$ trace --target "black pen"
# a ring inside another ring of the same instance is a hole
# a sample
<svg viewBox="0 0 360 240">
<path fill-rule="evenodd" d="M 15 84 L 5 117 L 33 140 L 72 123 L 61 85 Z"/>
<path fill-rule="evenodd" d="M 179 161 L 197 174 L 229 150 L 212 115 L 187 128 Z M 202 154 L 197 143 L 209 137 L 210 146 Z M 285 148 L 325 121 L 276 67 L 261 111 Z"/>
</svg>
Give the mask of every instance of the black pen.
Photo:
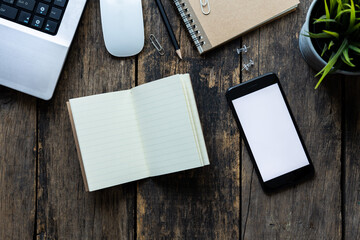
<svg viewBox="0 0 360 240">
<path fill-rule="evenodd" d="M 180 52 L 180 47 L 176 39 L 173 31 L 167 16 L 165 12 L 164 8 L 160 0 L 156 0 L 156 3 L 159 9 L 160 13 L 165 25 L 169 35 L 171 39 L 171 41 L 176 51 L 176 52 L 180 59 L 182 59 L 181 50 Z"/>
</svg>

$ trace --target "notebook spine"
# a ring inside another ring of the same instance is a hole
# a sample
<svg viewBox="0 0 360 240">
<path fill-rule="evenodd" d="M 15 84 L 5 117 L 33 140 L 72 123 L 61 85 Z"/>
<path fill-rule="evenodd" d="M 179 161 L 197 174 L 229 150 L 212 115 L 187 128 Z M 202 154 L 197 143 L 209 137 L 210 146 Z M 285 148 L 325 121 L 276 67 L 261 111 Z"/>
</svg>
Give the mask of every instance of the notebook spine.
<svg viewBox="0 0 360 240">
<path fill-rule="evenodd" d="M 186 27 L 196 47 L 200 54 L 204 52 L 203 46 L 205 43 L 202 36 L 200 31 L 197 29 L 197 25 L 192 17 L 191 13 L 186 5 L 186 1 L 180 0 L 172 0 L 175 4 Z"/>
</svg>

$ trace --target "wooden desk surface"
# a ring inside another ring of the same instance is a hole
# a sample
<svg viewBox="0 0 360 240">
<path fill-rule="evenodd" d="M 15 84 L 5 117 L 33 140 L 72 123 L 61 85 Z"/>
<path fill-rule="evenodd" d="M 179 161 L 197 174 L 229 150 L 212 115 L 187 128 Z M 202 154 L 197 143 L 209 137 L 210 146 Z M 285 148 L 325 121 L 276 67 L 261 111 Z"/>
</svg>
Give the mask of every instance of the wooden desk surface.
<svg viewBox="0 0 360 240">
<path fill-rule="evenodd" d="M 125 59 L 113 58 L 105 51 L 100 22 L 99 1 L 89 0 L 75 37 L 53 98 L 46 102 L 0 86 L 0 239 L 241 239 L 360 239 L 360 93 L 360 78 L 339 76 L 329 77 L 317 91 L 313 89 L 317 81 L 314 77 L 315 73 L 302 59 L 298 46 L 299 31 L 303 23 L 310 0 L 303 0 L 297 11 L 229 43 L 200 58 L 190 41 L 185 28 L 170 1 L 163 1 L 182 49 L 184 60 L 178 61 L 154 1 L 143 1 L 146 41 L 144 49 L 138 56 Z M 174 74 L 187 72 L 191 75 L 211 164 L 209 167 L 143 180 L 91 193 L 85 193 L 65 102 L 70 98 L 126 89 L 160 78 Z M 270 71 L 278 74 L 316 169 L 316 176 L 313 180 L 272 196 L 267 196 L 262 191 L 237 127 L 226 102 L 224 94 L 229 87 Z M 241 71 L 243 60 L 234 51 L 244 44 L 251 46 L 247 56 L 255 61 L 255 65 L 250 72 Z M 166 52 L 165 56 L 160 57 L 147 39 L 152 32 L 163 45 Z"/>
</svg>

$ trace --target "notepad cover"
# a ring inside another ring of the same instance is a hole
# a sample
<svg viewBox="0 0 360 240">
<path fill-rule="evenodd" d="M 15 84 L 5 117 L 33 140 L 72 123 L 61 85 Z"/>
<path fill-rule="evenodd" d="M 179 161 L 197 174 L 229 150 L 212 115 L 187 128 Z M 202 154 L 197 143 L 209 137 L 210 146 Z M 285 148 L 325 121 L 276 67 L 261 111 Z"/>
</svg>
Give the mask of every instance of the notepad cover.
<svg viewBox="0 0 360 240">
<path fill-rule="evenodd" d="M 178 3 L 186 10 L 185 14 L 191 21 L 191 29 L 193 29 L 196 36 L 201 44 L 201 48 L 198 49 L 200 53 L 206 52 L 243 34 L 259 27 L 279 17 L 296 9 L 299 3 L 299 0 L 253 0 L 249 1 L 241 0 L 209 0 L 210 8 L 211 9 L 210 14 L 206 15 L 201 12 L 200 0 L 172 0 L 176 3 Z"/>
</svg>

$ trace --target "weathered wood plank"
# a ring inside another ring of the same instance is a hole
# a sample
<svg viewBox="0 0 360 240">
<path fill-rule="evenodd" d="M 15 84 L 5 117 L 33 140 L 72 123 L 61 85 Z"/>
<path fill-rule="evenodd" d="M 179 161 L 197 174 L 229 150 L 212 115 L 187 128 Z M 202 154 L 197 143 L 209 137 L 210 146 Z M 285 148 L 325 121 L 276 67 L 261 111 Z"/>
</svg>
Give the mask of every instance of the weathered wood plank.
<svg viewBox="0 0 360 240">
<path fill-rule="evenodd" d="M 336 77 L 331 77 L 317 90 L 313 89 L 317 81 L 314 77 L 315 74 L 303 60 L 298 49 L 298 33 L 303 23 L 310 0 L 301 1 L 300 7 L 296 12 L 267 25 L 255 32 L 244 37 L 243 42 L 248 45 L 253 46 L 247 54 L 255 61 L 256 66 L 251 73 L 243 73 L 242 77 L 243 81 L 270 71 L 278 74 L 283 87 L 316 170 L 316 177 L 312 180 L 295 187 L 271 196 L 264 195 L 245 148 L 243 148 L 242 163 L 242 239 L 341 239 L 341 191 L 340 187 L 341 173 L 341 86 Z"/>
<path fill-rule="evenodd" d="M 360 77 L 347 77 L 345 80 L 345 104 L 343 105 L 345 110 L 345 134 L 343 134 L 345 143 L 345 161 L 343 162 L 345 165 L 343 174 L 344 174 L 344 205 L 345 212 L 344 219 L 344 233 L 345 239 L 360 239 L 360 162 L 359 158 L 360 154 L 360 94 L 359 96 L 360 88 Z"/>
<path fill-rule="evenodd" d="M 227 88 L 239 82 L 239 58 L 235 50 L 240 44 L 240 40 L 234 41 L 221 48 L 201 58 L 190 41 L 189 37 L 171 1 L 162 1 L 165 7 L 181 47 L 184 60 L 180 61 L 176 56 L 154 1 L 144 1 L 146 36 L 153 33 L 159 40 L 167 53 L 162 58 L 148 41 L 139 59 L 138 80 L 140 84 L 178 73 L 190 73 L 210 159 L 211 165 L 207 167 L 149 179 L 138 182 L 137 207 L 137 238 L 142 239 L 239 239 L 239 223 L 240 199 L 239 184 L 239 135 L 226 102 L 225 95 Z"/>
<path fill-rule="evenodd" d="M 112 57 L 106 52 L 101 32 L 99 1 L 88 1 L 87 5 L 72 46 L 60 80 L 53 99 L 48 102 L 41 102 L 39 110 L 39 142 L 40 150 L 39 154 L 38 201 L 37 239 L 130 239 L 134 237 L 134 209 L 136 185 L 132 183 L 91 193 L 86 193 L 84 187 L 77 155 L 65 102 L 71 98 L 119 90 L 128 89 L 135 86 L 135 74 L 136 58 L 119 59 Z"/>
<path fill-rule="evenodd" d="M 0 239 L 33 239 L 35 218 L 36 172 L 36 99 L 21 93 L 0 86 L 0 220 Z"/>
</svg>

